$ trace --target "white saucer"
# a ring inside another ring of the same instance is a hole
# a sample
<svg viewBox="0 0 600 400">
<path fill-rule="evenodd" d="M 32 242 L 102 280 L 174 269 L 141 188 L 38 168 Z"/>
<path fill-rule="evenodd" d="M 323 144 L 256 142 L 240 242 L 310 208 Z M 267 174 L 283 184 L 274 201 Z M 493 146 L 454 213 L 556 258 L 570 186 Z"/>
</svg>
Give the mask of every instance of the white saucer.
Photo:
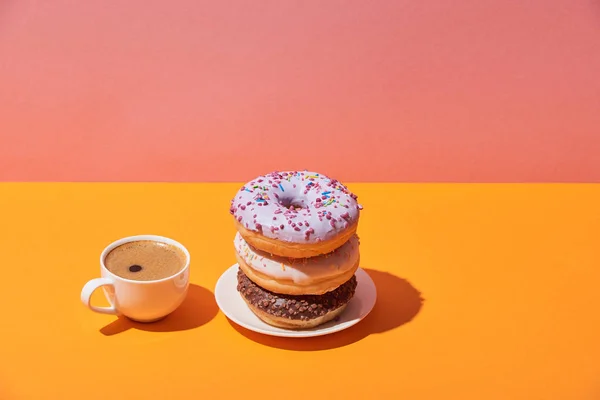
<svg viewBox="0 0 600 400">
<path fill-rule="evenodd" d="M 355 272 L 358 283 L 355 294 L 337 321 L 331 321 L 315 328 L 304 330 L 291 330 L 275 327 L 267 324 L 258 318 L 248 307 L 237 290 L 237 276 L 238 264 L 234 264 L 221 275 L 215 287 L 215 297 L 219 308 L 233 322 L 247 329 L 266 335 L 285 337 L 309 337 L 325 335 L 346 329 L 356 324 L 366 317 L 374 307 L 376 300 L 376 287 L 370 276 L 360 268 Z"/>
</svg>

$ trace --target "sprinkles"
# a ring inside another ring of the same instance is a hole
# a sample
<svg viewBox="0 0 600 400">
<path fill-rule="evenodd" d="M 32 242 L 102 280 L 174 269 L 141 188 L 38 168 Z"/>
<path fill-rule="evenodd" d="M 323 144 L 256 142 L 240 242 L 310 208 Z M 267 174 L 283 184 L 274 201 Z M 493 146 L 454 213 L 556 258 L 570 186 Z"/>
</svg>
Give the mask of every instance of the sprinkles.
<svg viewBox="0 0 600 400">
<path fill-rule="evenodd" d="M 257 178 L 241 186 L 230 207 L 230 213 L 248 229 L 258 232 L 270 238 L 300 243 L 325 241 L 338 234 L 356 219 L 362 207 L 356 203 L 356 196 L 338 181 L 321 174 L 307 171 L 296 170 L 294 171 L 273 172 Z"/>
</svg>

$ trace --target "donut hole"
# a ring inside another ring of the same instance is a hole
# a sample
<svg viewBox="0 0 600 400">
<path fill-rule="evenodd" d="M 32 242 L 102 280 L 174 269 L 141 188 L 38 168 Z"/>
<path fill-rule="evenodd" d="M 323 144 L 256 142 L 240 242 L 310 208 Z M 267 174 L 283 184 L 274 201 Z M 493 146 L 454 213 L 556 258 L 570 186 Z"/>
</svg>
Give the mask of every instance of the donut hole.
<svg viewBox="0 0 600 400">
<path fill-rule="evenodd" d="M 282 206 L 293 211 L 303 209 L 307 207 L 304 203 L 304 199 L 290 198 L 280 198 L 279 203 Z"/>
</svg>

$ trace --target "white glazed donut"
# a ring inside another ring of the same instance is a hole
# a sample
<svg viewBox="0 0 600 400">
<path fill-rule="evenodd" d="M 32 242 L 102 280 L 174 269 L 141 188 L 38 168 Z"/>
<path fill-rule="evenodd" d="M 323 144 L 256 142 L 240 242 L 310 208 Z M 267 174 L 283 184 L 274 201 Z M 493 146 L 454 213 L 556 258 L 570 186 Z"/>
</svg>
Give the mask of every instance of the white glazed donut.
<svg viewBox="0 0 600 400">
<path fill-rule="evenodd" d="M 357 196 L 349 191 L 347 187 L 338 181 L 318 173 L 305 171 L 273 172 L 250 181 L 241 188 L 231 202 L 230 212 L 234 217 L 238 231 L 249 244 L 268 253 L 281 256 L 299 258 L 311 257 L 328 253 L 339 247 L 355 234 L 358 223 L 361 207 L 357 202 Z"/>
<path fill-rule="evenodd" d="M 275 293 L 293 295 L 319 295 L 334 290 L 352 277 L 358 268 L 360 259 L 358 236 L 354 235 L 340 247 L 331 253 L 310 258 L 294 259 L 277 256 L 272 256 L 251 246 L 237 233 L 234 240 L 237 262 L 247 277 L 263 288 Z"/>
</svg>

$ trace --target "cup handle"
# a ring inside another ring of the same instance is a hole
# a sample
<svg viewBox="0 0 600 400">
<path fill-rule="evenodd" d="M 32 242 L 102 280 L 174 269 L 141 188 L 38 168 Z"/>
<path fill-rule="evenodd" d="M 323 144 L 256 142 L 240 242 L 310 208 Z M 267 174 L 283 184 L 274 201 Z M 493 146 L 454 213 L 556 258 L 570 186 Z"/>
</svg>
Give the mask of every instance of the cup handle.
<svg viewBox="0 0 600 400">
<path fill-rule="evenodd" d="M 81 300 L 85 306 L 86 306 L 91 310 L 99 313 L 106 314 L 117 315 L 118 313 L 114 306 L 106 307 L 98 307 L 91 304 L 91 297 L 94 291 L 99 288 L 103 286 L 109 285 L 113 286 L 113 282 L 107 278 L 96 278 L 87 282 L 84 286 L 81 292 Z"/>
</svg>

